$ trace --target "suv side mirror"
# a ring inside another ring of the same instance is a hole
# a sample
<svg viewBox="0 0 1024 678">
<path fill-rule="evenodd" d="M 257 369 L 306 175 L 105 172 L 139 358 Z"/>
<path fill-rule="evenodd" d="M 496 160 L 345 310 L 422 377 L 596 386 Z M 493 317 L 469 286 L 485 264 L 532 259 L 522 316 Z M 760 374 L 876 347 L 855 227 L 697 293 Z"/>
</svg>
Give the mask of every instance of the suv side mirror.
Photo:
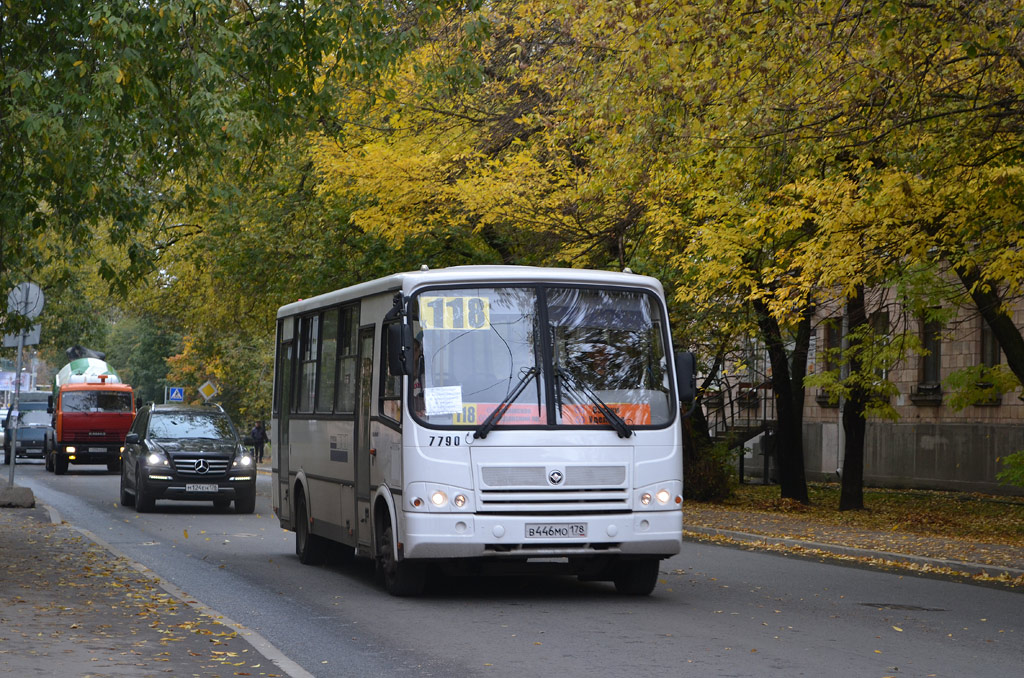
<svg viewBox="0 0 1024 678">
<path fill-rule="evenodd" d="M 138 444 L 140 439 L 139 434 L 134 432 L 131 432 L 126 435 L 125 444 Z"/>
</svg>

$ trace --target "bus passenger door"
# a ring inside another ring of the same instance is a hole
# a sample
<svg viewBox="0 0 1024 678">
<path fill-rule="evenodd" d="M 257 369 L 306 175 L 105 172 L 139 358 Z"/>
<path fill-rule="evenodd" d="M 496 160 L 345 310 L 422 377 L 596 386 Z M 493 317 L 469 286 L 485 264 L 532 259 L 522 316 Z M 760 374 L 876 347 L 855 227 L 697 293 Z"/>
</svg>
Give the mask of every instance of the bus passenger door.
<svg viewBox="0 0 1024 678">
<path fill-rule="evenodd" d="M 278 472 L 279 519 L 290 521 L 291 505 L 290 489 L 289 438 L 290 410 L 292 403 L 292 372 L 294 343 L 290 341 L 281 344 L 279 356 L 280 363 L 277 371 L 280 381 L 277 386 L 280 392 L 278 430 L 274 432 L 277 444 L 272 450 L 273 462 Z"/>
<path fill-rule="evenodd" d="M 374 325 L 359 328 L 358 341 L 359 350 L 358 357 L 358 390 L 355 453 L 355 486 L 358 523 L 358 543 L 360 547 L 369 547 L 372 543 L 370 512 L 370 468 L 371 458 L 374 453 L 370 433 L 370 423 L 372 396 L 374 345 Z"/>
</svg>

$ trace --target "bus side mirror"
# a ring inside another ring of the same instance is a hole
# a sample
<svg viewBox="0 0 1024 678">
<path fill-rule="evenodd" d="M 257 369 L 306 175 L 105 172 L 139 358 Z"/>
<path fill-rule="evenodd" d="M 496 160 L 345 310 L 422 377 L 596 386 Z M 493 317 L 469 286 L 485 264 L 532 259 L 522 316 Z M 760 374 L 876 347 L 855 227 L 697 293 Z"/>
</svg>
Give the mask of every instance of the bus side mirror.
<svg viewBox="0 0 1024 678">
<path fill-rule="evenodd" d="M 388 325 L 387 329 L 388 361 L 389 373 L 394 376 L 406 375 L 411 373 L 410 360 L 412 341 L 412 330 L 411 326 L 396 322 Z"/>
<path fill-rule="evenodd" d="M 682 406 L 689 407 L 696 397 L 696 359 L 694 353 L 690 352 L 680 352 L 675 355 L 675 365 L 678 395 Z"/>
</svg>

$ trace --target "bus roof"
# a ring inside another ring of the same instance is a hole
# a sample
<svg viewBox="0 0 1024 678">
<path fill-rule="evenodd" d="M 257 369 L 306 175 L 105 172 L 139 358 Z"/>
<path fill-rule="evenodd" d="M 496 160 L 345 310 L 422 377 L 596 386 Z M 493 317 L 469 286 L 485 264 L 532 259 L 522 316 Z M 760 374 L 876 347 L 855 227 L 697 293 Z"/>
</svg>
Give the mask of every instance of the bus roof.
<svg viewBox="0 0 1024 678">
<path fill-rule="evenodd" d="M 521 284 L 540 283 L 600 285 L 644 288 L 663 296 L 663 288 L 660 281 L 652 277 L 626 272 L 619 272 L 585 269 L 498 265 L 466 265 L 398 273 L 285 305 L 279 308 L 277 317 L 283 317 L 369 295 L 400 290 L 407 294 L 424 285 L 440 285 L 458 283 L 482 284 L 505 283 Z"/>
</svg>

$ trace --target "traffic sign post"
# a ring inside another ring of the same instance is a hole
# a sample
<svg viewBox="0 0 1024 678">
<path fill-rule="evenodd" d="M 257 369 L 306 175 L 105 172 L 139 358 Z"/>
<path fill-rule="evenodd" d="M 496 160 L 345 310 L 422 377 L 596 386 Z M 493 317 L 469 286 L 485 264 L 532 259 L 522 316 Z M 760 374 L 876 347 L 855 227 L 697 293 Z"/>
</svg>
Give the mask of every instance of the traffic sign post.
<svg viewBox="0 0 1024 678">
<path fill-rule="evenodd" d="M 208 401 L 218 393 L 218 387 L 210 381 L 206 381 L 203 385 L 199 387 L 199 393 L 204 397 L 205 401 Z"/>
<path fill-rule="evenodd" d="M 8 295 L 8 314 L 13 315 L 19 315 L 33 321 L 42 311 L 44 304 L 44 296 L 40 288 L 36 284 L 26 282 L 16 286 Z M 21 373 L 24 347 L 26 343 L 26 331 L 22 330 L 18 333 L 14 396 L 11 410 L 20 416 L 19 406 L 21 386 Z M 6 460 L 10 464 L 9 479 L 9 487 L 14 487 L 17 446 L 18 422 L 16 418 L 12 430 L 12 438 L 8 447 L 10 458 Z M 38 334 L 34 340 L 38 344 Z"/>
</svg>

